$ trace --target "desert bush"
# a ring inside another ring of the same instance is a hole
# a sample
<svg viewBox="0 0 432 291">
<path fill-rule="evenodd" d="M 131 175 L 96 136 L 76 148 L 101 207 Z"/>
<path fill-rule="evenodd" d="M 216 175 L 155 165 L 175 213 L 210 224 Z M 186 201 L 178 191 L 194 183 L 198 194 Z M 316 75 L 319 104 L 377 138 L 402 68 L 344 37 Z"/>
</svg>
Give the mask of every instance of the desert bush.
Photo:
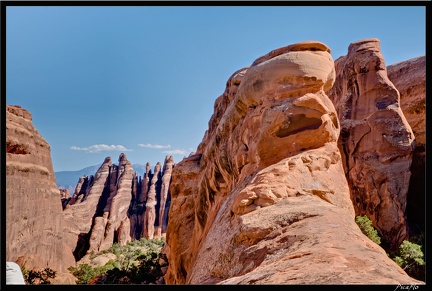
<svg viewBox="0 0 432 291">
<path fill-rule="evenodd" d="M 103 266 L 94 268 L 87 264 L 82 264 L 77 267 L 70 267 L 69 270 L 77 279 L 76 284 L 88 284 L 91 280 L 93 284 L 146 284 L 155 283 L 162 275 L 160 262 L 167 262 L 166 256 L 162 261 L 163 256 L 160 252 L 165 242 L 163 239 L 150 239 L 140 238 L 142 239 L 129 242 L 123 246 L 117 243 L 113 244 L 111 248 L 91 255 L 94 256 L 110 253 L 116 254 L 118 260 L 110 260 Z"/>
<path fill-rule="evenodd" d="M 404 241 L 399 247 L 399 253 L 392 259 L 411 276 L 417 279 L 424 281 L 425 275 L 425 267 L 424 254 L 422 250 L 422 246 L 404 239 Z"/>
<path fill-rule="evenodd" d="M 161 264 L 160 262 L 167 262 L 166 258 L 163 254 L 154 252 L 149 252 L 143 255 L 138 258 L 138 265 L 131 265 L 128 269 L 120 268 L 122 269 L 116 268 L 112 269 L 106 272 L 104 276 L 99 277 L 97 282 L 94 283 L 98 284 L 155 284 L 158 279 L 163 276 L 162 270 L 161 268 L 167 264 L 165 263 Z"/>
<path fill-rule="evenodd" d="M 365 215 L 363 216 L 356 216 L 355 221 L 359 227 L 363 234 L 364 234 L 375 243 L 380 244 L 381 240 L 376 229 L 372 226 L 372 221 Z"/>
<path fill-rule="evenodd" d="M 92 250 L 89 256 L 90 261 L 91 260 L 95 258 L 96 256 L 95 252 Z"/>
<path fill-rule="evenodd" d="M 57 272 L 47 267 L 43 270 L 27 270 L 24 268 L 22 268 L 22 271 L 25 282 L 28 285 L 46 285 L 51 284 L 50 279 L 56 278 L 55 277 Z"/>
<path fill-rule="evenodd" d="M 101 267 L 97 267 L 93 268 L 91 265 L 87 264 L 81 264 L 77 267 L 69 267 L 68 269 L 74 276 L 78 278 L 76 281 L 76 284 L 88 284 L 90 280 L 96 276 L 101 275 L 103 275 L 108 271 L 112 269 L 119 268 L 120 266 L 119 262 L 113 260 L 109 260 L 105 265 Z"/>
<path fill-rule="evenodd" d="M 95 276 L 100 274 L 97 269 L 88 264 L 81 264 L 76 267 L 69 267 L 68 269 L 74 276 L 78 278 L 76 281 L 76 284 L 86 284 Z"/>
</svg>

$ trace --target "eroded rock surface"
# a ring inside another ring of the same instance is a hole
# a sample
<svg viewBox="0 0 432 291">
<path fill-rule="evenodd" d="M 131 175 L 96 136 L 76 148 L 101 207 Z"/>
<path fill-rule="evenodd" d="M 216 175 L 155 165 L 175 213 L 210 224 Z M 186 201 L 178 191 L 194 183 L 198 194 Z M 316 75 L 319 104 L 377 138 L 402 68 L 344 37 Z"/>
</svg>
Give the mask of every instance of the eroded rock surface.
<svg viewBox="0 0 432 291">
<path fill-rule="evenodd" d="M 335 61 L 336 73 L 337 77 L 333 87 L 328 93 L 337 110 L 342 129 L 339 145 L 356 215 L 366 215 L 370 218 L 381 237 L 391 248 L 396 249 L 407 236 L 406 211 L 407 193 L 411 174 L 410 170 L 414 145 L 414 135 L 400 107 L 400 99 L 399 92 L 388 77 L 384 58 L 380 50 L 380 43 L 378 39 L 372 38 L 358 41 L 350 44 L 347 55 L 339 58 Z"/>
<path fill-rule="evenodd" d="M 78 181 L 76 190 L 71 200 L 71 204 L 67 205 L 63 213 L 64 225 L 64 233 L 66 241 L 70 249 L 74 254 L 77 261 L 86 254 L 89 247 L 89 238 L 94 223 L 93 217 L 102 215 L 103 204 L 100 204 L 101 195 L 106 195 L 105 185 L 107 181 L 112 163 L 111 158 L 107 157 L 94 175 L 89 178 L 87 176 L 83 177 Z M 87 186 L 84 188 L 81 186 L 83 185 Z"/>
<path fill-rule="evenodd" d="M 425 119 L 426 111 L 426 57 L 424 56 L 423 56 L 400 62 L 387 66 L 387 72 L 389 80 L 391 81 L 400 93 L 400 106 L 404 114 L 414 133 L 416 141 L 416 147 L 425 146 L 426 142 L 426 123 Z"/>
<path fill-rule="evenodd" d="M 145 207 L 144 224 L 145 224 L 144 229 L 144 237 L 151 239 L 153 239 L 155 232 L 155 225 L 157 213 L 157 189 L 160 183 L 161 173 L 161 165 L 159 161 L 154 168 L 154 175 L 150 181 L 150 185 L 147 196 Z"/>
<path fill-rule="evenodd" d="M 48 266 L 55 270 L 64 283 L 69 283 L 73 282 L 67 274 L 67 268 L 75 263 L 72 255 L 66 252 L 67 248 L 64 242 L 63 232 L 62 207 L 60 192 L 56 185 L 50 152 L 50 146 L 33 125 L 31 112 L 19 106 L 6 105 L 6 185 L 5 189 L 6 213 L 6 235 L 5 244 L 7 261 L 17 262 L 20 266 L 29 270 L 36 269 L 43 269 Z"/>
<path fill-rule="evenodd" d="M 169 186 L 171 173 L 174 163 L 172 156 L 166 157 L 163 170 L 160 162 L 156 166 L 154 175 L 149 168 L 151 164 L 147 163 L 143 179 L 134 171 L 131 164 L 124 153 L 119 155 L 118 164 L 113 164 L 110 157 L 106 158 L 94 176 L 83 175 L 79 180 L 73 195 L 65 206 L 63 214 L 65 222 L 64 229 L 67 244 L 74 255 L 76 261 L 84 262 L 92 252 L 96 253 L 110 248 L 114 243 L 125 244 L 130 241 L 142 238 L 161 238 L 165 236 L 167 221 L 167 214 L 170 204 Z M 164 211 L 160 211 L 160 205 L 164 205 Z"/>
<path fill-rule="evenodd" d="M 425 183 L 426 179 L 425 175 L 426 169 L 426 105 L 426 57 L 422 56 L 405 61 L 390 65 L 387 68 L 388 77 L 398 90 L 400 94 L 400 106 L 404 114 L 414 133 L 416 142 L 412 160 L 410 183 L 407 196 L 407 216 L 410 234 L 415 235 L 425 231 L 426 211 L 426 194 Z"/>
<path fill-rule="evenodd" d="M 166 236 L 166 231 L 168 220 L 168 215 L 170 204 L 170 195 L 169 191 L 171 180 L 172 171 L 175 164 L 172 156 L 166 156 L 164 163 L 163 170 L 163 174 L 161 180 L 161 188 L 159 202 L 159 210 L 158 221 L 156 231 L 156 237 L 160 238 Z"/>
<path fill-rule="evenodd" d="M 109 188 L 116 190 L 111 193 L 103 212 L 103 216 L 108 218 L 106 223 L 104 237 L 101 243 L 100 249 L 102 250 L 110 248 L 115 240 L 122 245 L 124 245 L 129 241 L 131 241 L 130 230 L 130 223 L 128 215 L 128 211 L 131 204 L 132 196 L 132 181 L 134 173 L 132 165 L 127 159 L 125 154 L 123 152 L 119 157 L 117 166 L 114 164 L 111 170 L 115 175 L 115 179 L 110 180 L 110 185 L 116 185 Z"/>
<path fill-rule="evenodd" d="M 215 110 L 203 139 L 196 152 L 179 162 L 173 170 L 171 188 L 171 205 L 164 253 L 168 256 L 169 266 L 164 278 L 167 284 L 406 284 L 420 282 L 411 278 L 386 255 L 385 251 L 362 234 L 354 221 L 354 212 L 337 143 L 340 127 L 335 108 L 324 92 L 332 87 L 335 77 L 334 63 L 325 44 L 313 40 L 277 49 L 258 59 L 249 67 L 235 72 L 228 81 L 225 92 L 215 102 Z"/>
</svg>

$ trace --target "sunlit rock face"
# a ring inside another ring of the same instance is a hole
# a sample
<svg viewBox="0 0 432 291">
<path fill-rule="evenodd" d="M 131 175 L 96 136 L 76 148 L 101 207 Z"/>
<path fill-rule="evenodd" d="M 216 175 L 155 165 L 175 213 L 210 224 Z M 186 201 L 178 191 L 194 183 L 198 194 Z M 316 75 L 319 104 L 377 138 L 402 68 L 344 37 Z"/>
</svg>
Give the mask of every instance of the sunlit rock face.
<svg viewBox="0 0 432 291">
<path fill-rule="evenodd" d="M 116 189 L 110 192 L 110 196 L 108 199 L 103 211 L 103 217 L 107 218 L 104 237 L 99 248 L 102 250 L 110 248 L 114 242 L 118 242 L 119 244 L 124 245 L 131 240 L 130 231 L 130 222 L 128 213 L 132 198 L 132 180 L 134 175 L 134 171 L 131 163 L 127 158 L 123 152 L 119 157 L 117 166 L 113 166 L 110 172 L 114 174 L 116 178 L 110 180 L 111 189 Z"/>
<path fill-rule="evenodd" d="M 421 56 L 387 66 L 388 77 L 400 93 L 400 106 L 415 136 L 415 147 L 412 160 L 410 184 L 407 196 L 407 217 L 410 233 L 410 235 L 417 235 L 425 231 L 426 215 L 426 192 L 425 185 L 426 178 L 425 174 L 426 170 L 426 155 L 425 151 L 426 147 L 426 56 Z"/>
<path fill-rule="evenodd" d="M 172 156 L 166 156 L 163 169 L 161 163 L 157 163 L 154 174 L 151 173 L 150 164 L 147 163 L 143 179 L 134 171 L 131 163 L 123 152 L 118 157 L 118 164 L 113 164 L 110 157 L 106 157 L 94 176 L 85 175 L 79 178 L 74 194 L 65 205 L 63 213 L 65 241 L 69 248 L 69 252 L 73 254 L 76 261 L 85 262 L 91 254 L 108 249 L 115 243 L 123 245 L 130 241 L 146 238 L 164 238 L 167 224 L 167 212 L 170 206 L 170 193 L 169 189 L 172 170 L 175 164 Z"/>
<path fill-rule="evenodd" d="M 159 183 L 157 182 L 160 180 L 161 172 L 161 164 L 159 161 L 154 168 L 154 174 L 151 180 L 150 179 L 150 184 L 147 196 L 147 200 L 145 206 L 146 207 L 144 219 L 144 236 L 150 238 L 148 239 L 153 239 L 155 232 L 155 224 L 157 211 L 156 207 L 157 203 L 157 191 L 156 189 Z"/>
<path fill-rule="evenodd" d="M 67 248 L 64 242 L 63 234 L 62 205 L 60 192 L 56 185 L 50 152 L 50 146 L 33 125 L 31 112 L 19 106 L 6 105 L 6 184 L 4 196 L 6 204 L 6 234 L 5 245 L 7 261 L 17 262 L 20 266 L 29 270 L 49 267 L 57 272 L 63 283 L 70 283 L 74 281 L 64 273 L 68 273 L 67 268 L 75 263 L 72 254 L 66 252 Z"/>
<path fill-rule="evenodd" d="M 79 179 L 78 183 L 70 202 L 63 211 L 64 227 L 64 232 L 65 240 L 74 256 L 77 261 L 85 255 L 88 249 L 97 250 L 103 237 L 104 229 L 101 225 L 99 216 L 102 216 L 104 203 L 101 201 L 106 201 L 108 192 L 105 190 L 109 180 L 110 170 L 113 165 L 110 157 L 107 157 L 94 175 L 89 177 L 86 175 Z M 89 242 L 90 233 L 93 239 Z M 98 239 L 94 238 L 96 234 L 99 234 Z"/>
<path fill-rule="evenodd" d="M 82 192 L 77 189 L 82 188 L 81 184 L 88 184 L 84 192 L 76 202 L 67 206 L 64 212 L 66 224 L 65 231 L 70 242 L 71 247 L 77 261 L 90 253 L 109 249 L 115 242 L 123 245 L 132 240 L 133 229 L 131 229 L 130 214 L 129 212 L 133 198 L 133 181 L 136 176 L 130 162 L 124 153 L 119 154 L 118 165 L 112 164 L 111 158 L 107 157 L 98 170 L 88 183 L 82 183 L 81 179 L 78 181 L 76 193 Z"/>
<path fill-rule="evenodd" d="M 131 240 L 128 212 L 132 197 L 132 181 L 134 174 L 131 163 L 127 160 L 126 155 L 121 153 L 118 160 L 118 165 L 112 164 L 111 158 L 107 157 L 101 165 L 94 176 L 80 178 L 70 204 L 66 206 L 63 215 L 65 223 L 64 232 L 67 242 L 77 261 L 90 252 L 96 252 L 110 248 L 115 241 L 123 245 Z"/>
<path fill-rule="evenodd" d="M 159 203 L 159 211 L 158 220 L 155 237 L 160 238 L 166 236 L 167 223 L 168 215 L 170 204 L 169 189 L 171 181 L 172 171 L 175 165 L 174 160 L 172 156 L 166 156 L 164 163 L 163 170 L 163 174 L 161 178 L 161 187 Z"/>
<path fill-rule="evenodd" d="M 338 146 L 340 127 L 335 108 L 324 92 L 331 88 L 335 78 L 334 62 L 326 45 L 316 41 L 308 41 L 280 48 L 256 60 L 251 66 L 237 71 L 228 80 L 225 92 L 215 102 L 214 113 L 209 122 L 209 127 L 195 153 L 177 163 L 172 174 L 170 212 L 164 252 L 168 256 L 169 266 L 164 278 L 167 284 L 359 284 L 376 283 L 389 284 L 419 282 L 411 278 L 386 255 L 385 251 L 362 234 L 354 221 L 354 212 Z"/>
<path fill-rule="evenodd" d="M 352 201 L 357 215 L 367 215 L 372 221 L 383 240 L 395 249 L 407 238 L 406 211 L 407 193 L 411 174 L 410 170 L 414 145 L 414 135 L 400 107 L 400 94 L 388 77 L 384 58 L 380 50 L 380 41 L 375 38 L 358 41 L 350 44 L 348 50 L 348 54 L 336 60 L 335 64 L 337 77 L 334 86 L 328 93 L 336 108 L 341 125 L 341 137 L 339 142 L 344 168 L 350 188 Z"/>
</svg>

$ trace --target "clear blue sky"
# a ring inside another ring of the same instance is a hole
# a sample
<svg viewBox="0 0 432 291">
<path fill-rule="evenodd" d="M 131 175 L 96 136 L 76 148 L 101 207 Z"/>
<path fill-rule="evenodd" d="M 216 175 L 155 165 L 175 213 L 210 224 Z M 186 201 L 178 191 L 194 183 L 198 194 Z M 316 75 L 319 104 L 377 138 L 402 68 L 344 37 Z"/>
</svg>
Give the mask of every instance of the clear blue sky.
<svg viewBox="0 0 432 291">
<path fill-rule="evenodd" d="M 305 40 L 318 40 L 330 46 L 333 59 L 346 55 L 349 43 L 366 38 L 378 38 L 387 65 L 419 56 L 425 55 L 425 6 L 419 6 L 224 6 L 220 7 L 190 6 L 175 7 L 127 6 L 43 6 L 39 7 L 7 6 L 6 11 L 6 105 L 19 105 L 31 112 L 35 127 L 51 146 L 51 154 L 55 171 L 78 170 L 88 166 L 101 164 L 108 155 L 117 163 L 119 154 L 123 151 L 134 165 L 150 162 L 153 168 L 157 161 L 163 162 L 166 155 L 172 154 L 176 163 L 196 149 L 208 127 L 215 99 L 223 93 L 227 79 L 237 70 L 248 66 L 257 58 L 274 49 Z"/>
</svg>

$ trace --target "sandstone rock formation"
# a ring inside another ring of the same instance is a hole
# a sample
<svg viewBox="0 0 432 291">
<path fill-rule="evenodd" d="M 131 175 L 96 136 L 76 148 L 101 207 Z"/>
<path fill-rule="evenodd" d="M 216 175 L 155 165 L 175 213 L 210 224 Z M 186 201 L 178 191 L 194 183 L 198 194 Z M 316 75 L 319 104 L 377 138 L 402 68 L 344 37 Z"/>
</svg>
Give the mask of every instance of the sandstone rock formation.
<svg viewBox="0 0 432 291">
<path fill-rule="evenodd" d="M 109 181 L 109 185 L 116 185 L 110 189 L 115 189 L 114 193 L 111 192 L 108 200 L 103 210 L 103 216 L 107 216 L 107 221 L 105 227 L 105 231 L 103 240 L 99 249 L 104 250 L 112 246 L 113 242 L 117 242 L 123 245 L 130 241 L 131 241 L 130 234 L 130 222 L 128 216 L 128 211 L 131 203 L 132 195 L 131 195 L 133 172 L 132 164 L 127 160 L 126 155 L 122 153 L 119 157 L 118 166 L 114 165 L 112 167 L 111 172 L 116 174 L 115 179 Z"/>
<path fill-rule="evenodd" d="M 60 197 L 62 200 L 65 199 L 69 199 L 70 197 L 70 193 L 68 189 L 59 189 L 60 193 Z"/>
<path fill-rule="evenodd" d="M 126 155 L 122 153 L 119 157 L 118 165 L 112 164 L 110 157 L 107 157 L 97 172 L 85 191 L 84 197 L 77 203 L 68 205 L 64 212 L 65 226 L 64 232 L 68 234 L 68 241 L 77 261 L 87 254 L 93 251 L 96 252 L 107 249 L 115 242 L 125 245 L 131 239 L 130 232 L 130 223 L 128 217 L 128 212 L 132 195 L 131 191 L 132 187 L 133 169 L 131 163 L 127 160 Z M 77 188 L 81 186 L 81 178 L 78 183 Z M 76 190 L 75 193 L 79 193 L 83 190 Z"/>
<path fill-rule="evenodd" d="M 160 179 L 161 165 L 159 161 L 154 168 L 154 174 L 150 182 L 150 186 L 148 191 L 147 200 L 145 206 L 146 206 L 144 220 L 144 237 L 151 239 L 153 239 L 155 232 L 155 225 L 157 212 L 156 208 L 157 202 L 157 192 L 156 188 L 160 188 L 158 186 Z"/>
<path fill-rule="evenodd" d="M 425 145 L 426 141 L 426 137 L 425 133 L 426 129 L 425 117 L 426 103 L 426 57 L 423 56 L 389 65 L 387 69 L 388 78 L 398 90 L 400 94 L 400 106 L 404 114 L 414 133 L 416 140 L 416 147 Z"/>
<path fill-rule="evenodd" d="M 390 65 L 387 68 L 388 77 L 398 90 L 400 94 L 400 106 L 404 114 L 414 133 L 416 142 L 412 160 L 410 183 L 407 196 L 407 217 L 411 236 L 425 231 L 425 195 L 426 191 L 425 186 L 425 174 L 426 156 L 425 152 L 426 146 L 426 79 L 426 57 L 422 56 L 405 61 Z"/>
<path fill-rule="evenodd" d="M 78 182 L 77 187 L 71 201 L 76 201 L 68 205 L 67 205 L 63 213 L 64 225 L 64 233 L 65 239 L 70 249 L 74 254 L 76 260 L 78 260 L 85 255 L 89 247 L 89 241 L 90 233 L 94 223 L 92 217 L 99 216 L 104 205 L 99 205 L 101 195 L 107 196 L 105 184 L 109 175 L 109 170 L 112 163 L 111 158 L 107 157 L 94 176 L 90 176 L 90 182 L 85 182 L 88 177 L 82 177 Z M 82 185 L 88 185 L 84 190 Z M 74 199 L 77 194 L 79 198 Z"/>
<path fill-rule="evenodd" d="M 69 190 L 67 189 L 60 188 L 59 191 L 60 191 L 60 195 L 62 207 L 62 209 L 64 209 L 71 199 Z"/>
<path fill-rule="evenodd" d="M 142 220 L 143 219 L 141 213 L 137 213 L 136 209 L 139 204 L 139 208 L 143 208 L 141 203 L 140 205 L 138 200 L 141 192 L 141 188 L 140 187 L 142 183 L 141 178 L 136 171 L 135 173 L 134 171 L 132 182 L 132 198 L 129 209 L 130 232 L 130 236 L 132 241 L 135 240 L 140 239 L 140 233 L 137 229 L 137 228 L 142 229 L 142 224 L 140 220 Z M 133 205 L 137 205 L 134 210 Z"/>
<path fill-rule="evenodd" d="M 396 249 L 407 237 L 406 210 L 407 194 L 410 178 L 410 170 L 414 145 L 414 135 L 399 105 L 399 92 L 388 78 L 385 62 L 380 50 L 380 43 L 378 39 L 373 38 L 358 41 L 350 44 L 347 55 L 339 58 L 335 61 L 336 79 L 334 86 L 328 91 L 328 95 L 335 105 L 341 125 L 341 137 L 338 141 L 356 215 L 367 215 L 372 221 L 385 243 L 389 244 L 390 248 Z"/>
<path fill-rule="evenodd" d="M 169 266 L 164 278 L 167 284 L 405 284 L 420 282 L 411 278 L 386 255 L 385 251 L 362 234 L 354 221 L 354 212 L 337 143 L 340 127 L 335 108 L 324 92 L 331 88 L 335 78 L 334 63 L 326 45 L 316 41 L 308 41 L 277 49 L 258 59 L 248 68 L 241 69 L 232 75 L 222 96 L 216 99 L 214 113 L 209 122 L 209 127 L 195 153 L 177 163 L 172 173 L 171 204 L 164 253 L 168 256 Z"/>
<path fill-rule="evenodd" d="M 74 257 L 66 252 L 67 248 L 64 242 L 63 232 L 62 207 L 59 190 L 56 185 L 50 152 L 50 146 L 33 125 L 31 113 L 19 106 L 6 105 L 6 192 L 5 196 L 6 204 L 6 238 L 5 242 L 6 254 L 6 260 L 14 262 L 27 269 L 42 269 L 48 266 L 55 271 L 63 279 L 63 283 L 73 283 L 72 278 L 66 276 L 68 266 L 74 265 Z"/>
<path fill-rule="evenodd" d="M 149 188 L 151 177 L 151 166 L 149 162 L 147 162 L 146 165 L 146 171 L 143 176 L 142 183 L 141 192 L 138 202 L 141 203 L 145 202 L 147 199 L 148 188 Z"/>
<path fill-rule="evenodd" d="M 65 239 L 71 251 L 74 255 L 76 261 L 85 261 L 89 254 L 108 249 L 115 243 L 125 244 L 129 241 L 139 239 L 143 237 L 150 238 L 159 238 L 164 237 L 167 223 L 167 215 L 162 211 L 162 220 L 157 219 L 161 204 L 166 203 L 164 209 L 169 206 L 170 201 L 169 192 L 170 175 L 174 162 L 172 156 L 166 157 L 163 172 L 159 162 L 155 168 L 155 174 L 151 173 L 149 162 L 143 179 L 134 171 L 124 152 L 119 156 L 118 165 L 112 163 L 111 158 L 107 157 L 94 176 L 85 175 L 80 178 L 73 195 L 63 211 Z M 164 202 L 161 201 L 161 186 L 165 181 L 165 187 Z M 155 232 L 155 228 L 160 226 L 160 233 Z M 151 232 L 144 231 L 146 226 Z"/>
<path fill-rule="evenodd" d="M 170 204 L 169 195 L 169 187 L 170 187 L 172 171 L 174 166 L 174 160 L 172 156 L 166 156 L 164 163 L 163 170 L 163 176 L 162 176 L 159 207 L 158 224 L 156 231 L 156 237 L 160 238 L 165 236 L 167 224 L 169 208 Z"/>
<path fill-rule="evenodd" d="M 88 175 L 85 174 L 84 176 L 80 177 L 78 181 L 73 194 L 69 203 L 71 205 L 77 203 L 77 201 L 81 201 L 85 193 L 86 188 L 87 189 L 89 181 L 89 179 Z"/>
<path fill-rule="evenodd" d="M 146 166 L 146 170 L 143 175 L 143 179 L 139 175 L 137 182 L 135 199 L 133 199 L 131 205 L 130 209 L 131 235 L 133 240 L 139 239 L 145 237 L 145 204 L 147 200 L 147 193 L 149 188 L 151 175 L 151 165 L 147 161 Z M 132 190 L 135 191 L 135 189 Z"/>
</svg>

